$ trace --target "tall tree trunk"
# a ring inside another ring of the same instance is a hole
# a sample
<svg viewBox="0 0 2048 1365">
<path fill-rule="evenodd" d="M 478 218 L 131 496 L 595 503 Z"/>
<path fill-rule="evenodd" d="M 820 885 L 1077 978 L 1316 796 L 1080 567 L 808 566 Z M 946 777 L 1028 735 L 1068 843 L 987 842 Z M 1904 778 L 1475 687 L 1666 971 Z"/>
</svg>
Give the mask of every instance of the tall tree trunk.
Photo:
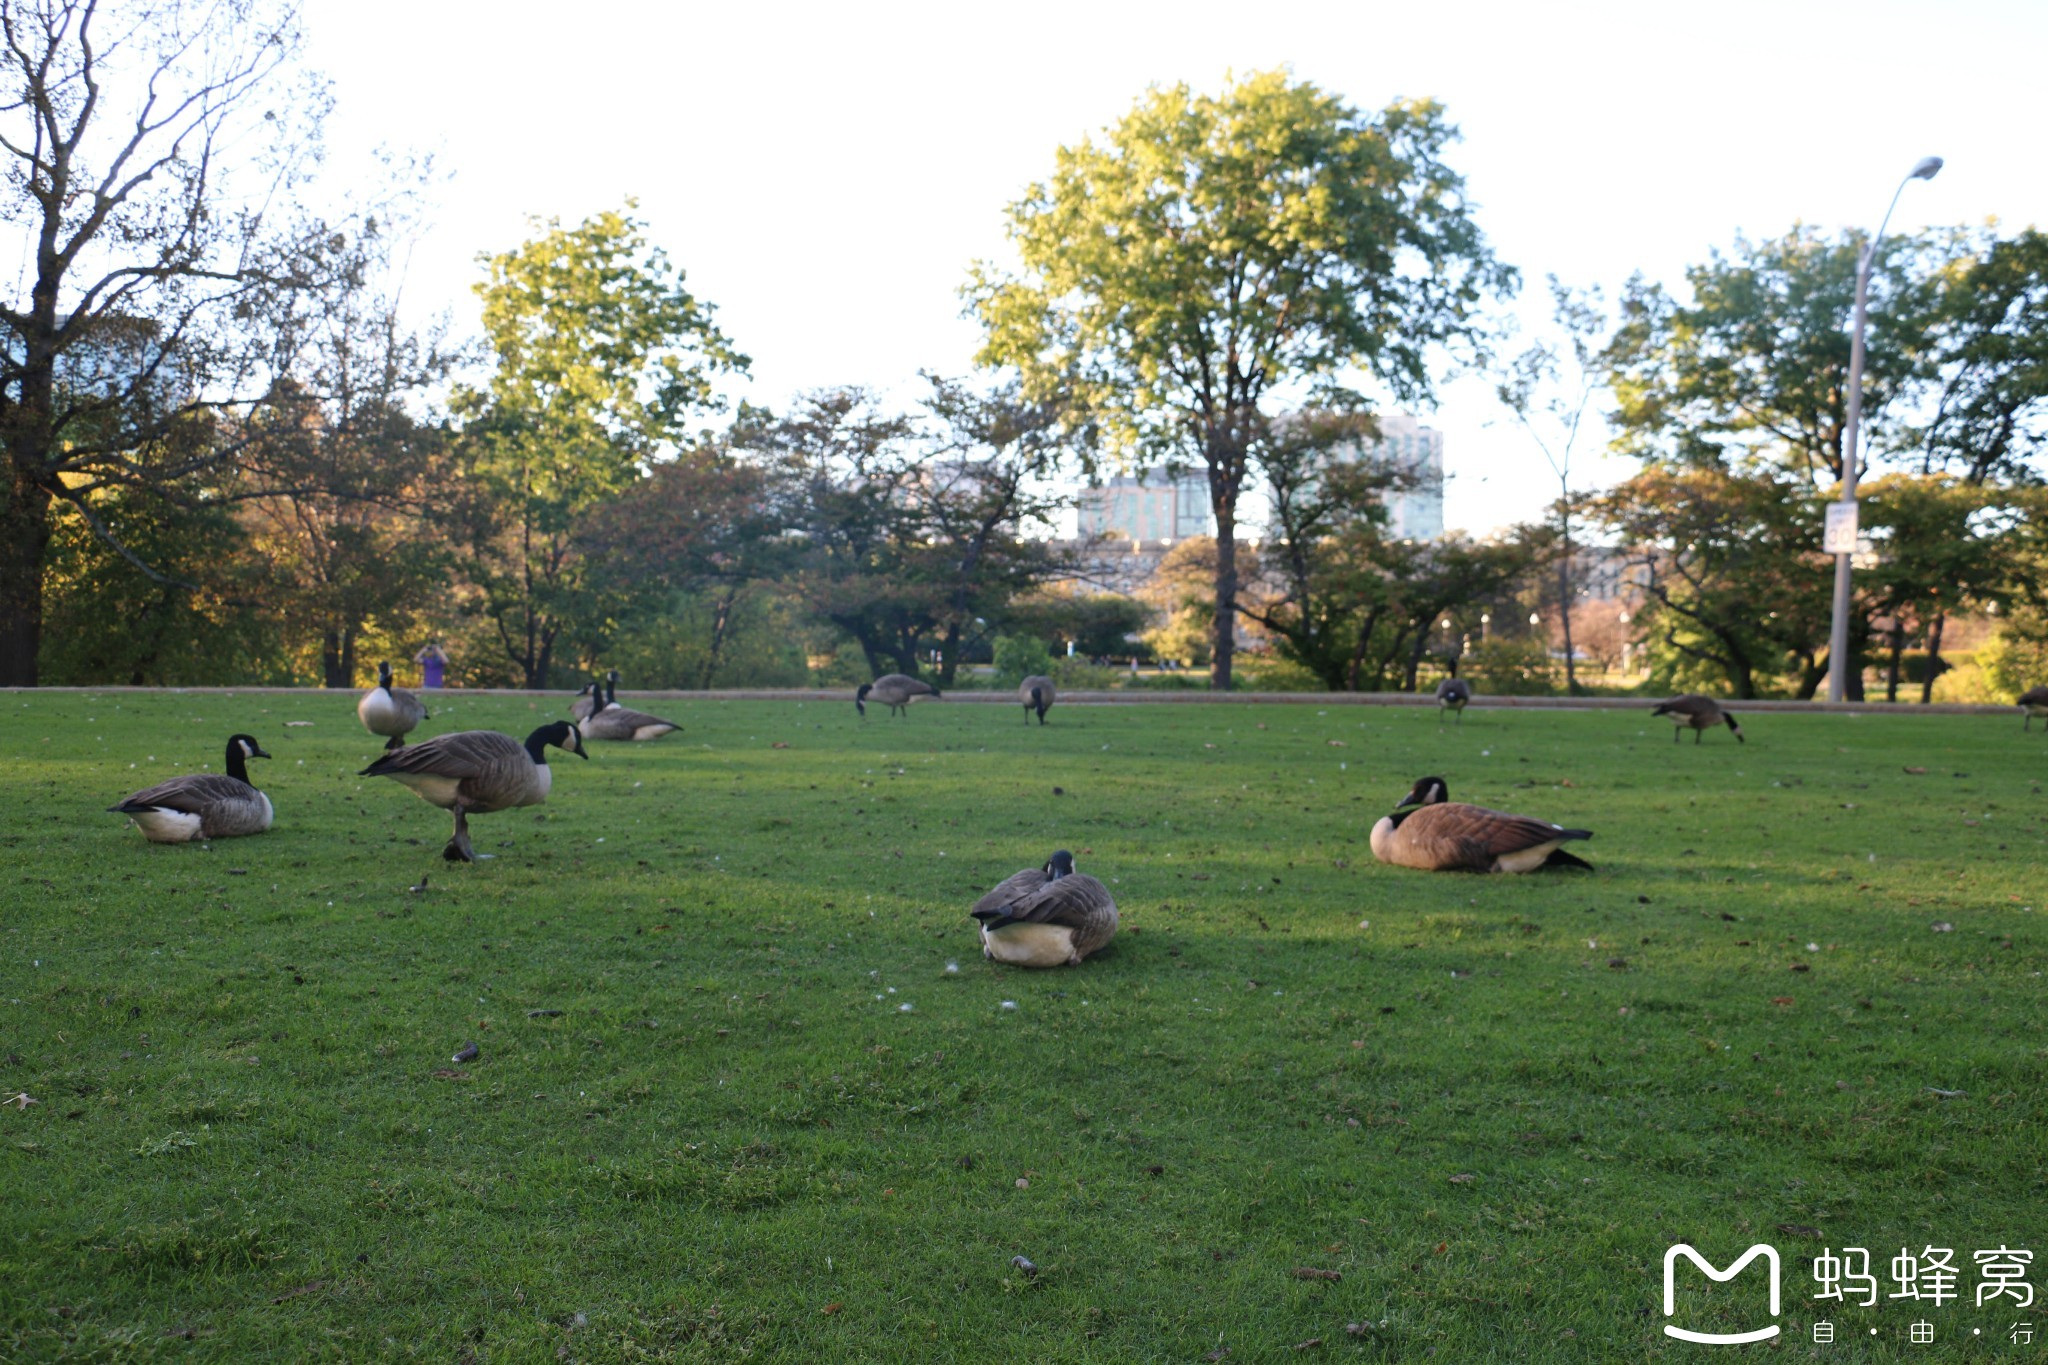
<svg viewBox="0 0 2048 1365">
<path fill-rule="evenodd" d="M 700 675 L 700 687 L 708 691 L 722 662 L 722 653 L 738 591 L 737 587 L 728 587 L 717 599 L 713 614 L 713 628 L 706 661 Z"/>
<path fill-rule="evenodd" d="M 1417 630 L 1415 641 L 1404 666 L 1404 691 L 1412 693 L 1417 690 L 1420 663 L 1426 651 L 1429 637 L 1429 627 L 1425 624 Z"/>
<path fill-rule="evenodd" d="M 1571 621 L 1571 551 L 1569 510 L 1560 510 L 1563 550 L 1559 565 L 1560 609 L 1568 697 L 1578 695 Z M 1569 493 L 1567 488 L 1562 496 L 1568 499 Z"/>
<path fill-rule="evenodd" d="M 1350 690 L 1356 692 L 1361 690 L 1360 686 L 1363 661 L 1368 649 L 1371 637 L 1377 623 L 1379 613 L 1377 609 L 1367 614 L 1360 628 L 1355 646 L 1350 661 L 1348 677 Z"/>
<path fill-rule="evenodd" d="M 1905 631 L 1903 618 L 1895 613 L 1889 632 L 1889 644 L 1886 699 L 1888 703 L 1896 703 L 1901 674 L 1901 664 L 1905 643 Z"/>
<path fill-rule="evenodd" d="M 1945 625 L 1945 613 L 1936 614 L 1929 631 L 1928 645 L 1927 674 L 1922 686 L 1921 705 L 1931 704 L 1933 686 L 1940 673 L 1945 670 L 1940 651 Z"/>
<path fill-rule="evenodd" d="M 39 684 L 38 658 L 43 620 L 42 579 L 51 534 L 49 520 L 51 496 L 16 464 L 12 469 L 5 508 L 0 508 L 0 686 L 32 687 Z"/>
<path fill-rule="evenodd" d="M 335 628 L 330 626 L 322 634 L 322 658 L 323 686 L 334 689 L 351 689 L 354 685 L 354 631 L 349 627 Z"/>
<path fill-rule="evenodd" d="M 940 649 L 940 661 L 936 685 L 942 688 L 952 688 L 957 673 L 961 628 L 957 619 L 947 626 Z"/>
<path fill-rule="evenodd" d="M 1232 488 L 1227 499 L 1219 492 L 1211 498 L 1217 523 L 1216 531 L 1215 616 L 1212 626 L 1211 689 L 1218 691 L 1230 691 L 1235 645 L 1235 605 L 1239 587 L 1235 533 L 1235 492 Z"/>
</svg>

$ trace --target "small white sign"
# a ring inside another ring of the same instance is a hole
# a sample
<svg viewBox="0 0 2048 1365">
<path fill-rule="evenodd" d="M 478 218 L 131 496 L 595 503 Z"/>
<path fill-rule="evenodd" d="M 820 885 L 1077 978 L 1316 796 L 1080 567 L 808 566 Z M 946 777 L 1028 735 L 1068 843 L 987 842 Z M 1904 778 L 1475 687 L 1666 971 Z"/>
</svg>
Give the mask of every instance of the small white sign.
<svg viewBox="0 0 2048 1365">
<path fill-rule="evenodd" d="M 1858 517 L 1859 505 L 1855 500 L 1832 502 L 1826 505 L 1823 551 L 1828 554 L 1855 554 L 1858 548 Z"/>
</svg>

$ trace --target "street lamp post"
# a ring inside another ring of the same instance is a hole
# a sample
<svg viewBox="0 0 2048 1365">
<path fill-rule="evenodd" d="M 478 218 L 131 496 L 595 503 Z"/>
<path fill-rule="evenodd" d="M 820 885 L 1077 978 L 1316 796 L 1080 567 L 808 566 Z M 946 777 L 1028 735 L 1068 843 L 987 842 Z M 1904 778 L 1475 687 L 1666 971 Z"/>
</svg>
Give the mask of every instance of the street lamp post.
<svg viewBox="0 0 2048 1365">
<path fill-rule="evenodd" d="M 1851 665 L 1849 643 L 1852 567 L 1856 521 L 1856 503 L 1868 285 L 1875 252 L 1906 183 L 1915 178 L 1931 180 L 1944 165 L 1942 158 L 1932 156 L 1921 159 L 1901 182 L 1876 233 L 1860 254 L 1857 271 L 1851 353 L 1842 454 L 1841 517 L 1847 529 L 1848 546 L 1837 547 L 1829 659 L 1829 701 L 1837 703 L 1846 700 L 1848 671 Z"/>
</svg>

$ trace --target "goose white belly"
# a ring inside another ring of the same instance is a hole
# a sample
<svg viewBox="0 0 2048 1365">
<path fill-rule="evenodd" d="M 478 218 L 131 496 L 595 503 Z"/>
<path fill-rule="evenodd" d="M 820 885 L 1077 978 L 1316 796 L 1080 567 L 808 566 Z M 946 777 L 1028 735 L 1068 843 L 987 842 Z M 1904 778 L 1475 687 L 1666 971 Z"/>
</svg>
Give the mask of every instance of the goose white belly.
<svg viewBox="0 0 2048 1365">
<path fill-rule="evenodd" d="M 1376 860 L 1385 863 L 1393 863 L 1391 844 L 1395 826 L 1391 817 L 1382 817 L 1372 828 L 1369 835 L 1369 845 Z"/>
<path fill-rule="evenodd" d="M 1532 872 L 1544 866 L 1550 855 L 1564 843 L 1563 838 L 1510 854 L 1501 855 L 1496 858 L 1493 871 L 1507 873 L 1523 873 Z"/>
<path fill-rule="evenodd" d="M 658 722 L 637 727 L 633 735 L 633 741 L 645 741 L 659 738 L 675 729 L 675 725 L 665 722 Z"/>
<path fill-rule="evenodd" d="M 130 816 L 149 842 L 182 842 L 194 840 L 200 836 L 203 820 L 200 815 L 161 807 L 155 807 L 134 813 Z"/>
<path fill-rule="evenodd" d="M 363 723 L 374 730 L 379 723 L 394 723 L 399 720 L 395 699 L 380 686 L 365 694 L 359 703 L 358 714 Z"/>
<path fill-rule="evenodd" d="M 262 806 L 262 812 L 260 827 L 261 831 L 267 831 L 271 828 L 274 818 L 274 806 L 265 792 L 257 791 L 257 797 Z"/>
<path fill-rule="evenodd" d="M 1066 926 L 1020 922 L 1007 925 L 997 930 L 981 929 L 985 954 L 994 960 L 1018 966 L 1046 968 L 1067 965 L 1074 957 L 1074 931 Z"/>
<path fill-rule="evenodd" d="M 457 802 L 460 779 L 436 774 L 395 772 L 389 775 L 396 781 L 407 787 L 430 803 L 443 808 L 452 808 Z"/>
</svg>

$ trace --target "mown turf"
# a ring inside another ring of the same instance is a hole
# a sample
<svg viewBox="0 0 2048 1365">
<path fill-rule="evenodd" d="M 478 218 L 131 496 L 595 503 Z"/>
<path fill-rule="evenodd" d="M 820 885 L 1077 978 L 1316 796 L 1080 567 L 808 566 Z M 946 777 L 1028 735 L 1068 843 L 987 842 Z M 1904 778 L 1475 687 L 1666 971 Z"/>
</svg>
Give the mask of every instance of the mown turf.
<svg viewBox="0 0 2048 1365">
<path fill-rule="evenodd" d="M 1784 1348 L 1833 1360 L 1931 1360 L 1906 1327 L 1930 1319 L 1949 1358 L 2006 1358 L 2008 1304 L 1976 1309 L 1971 1252 L 2006 1245 L 2044 1252 L 2042 911 L 2048 891 L 2048 740 L 2000 717 L 1761 716 L 1696 748 L 1644 714 L 1484 711 L 1443 728 L 1432 711 L 1330 706 L 1067 706 L 1028 728 L 1009 707 L 931 705 L 859 724 L 850 705 L 661 702 L 684 733 L 558 761 L 549 805 L 475 820 L 480 866 L 441 863 L 449 818 L 391 783 L 353 776 L 376 752 L 342 695 L 1 694 L 0 1091 L 39 1103 L 0 1111 L 0 1358 L 1191 1361 L 1206 1358 L 1601 1362 L 1701 1355 L 1662 1336 L 1661 1256 L 1682 1237 L 1719 1263 L 1762 1240 L 1786 1255 Z M 1595 873 L 1514 878 L 1413 874 L 1371 861 L 1368 825 L 1426 772 L 1447 776 L 1454 796 L 1594 829 Z M 1062 845 L 1119 896 L 1125 932 L 1082 969 L 1030 974 L 984 963 L 963 908 L 990 883 Z M 208 846 L 149 847 L 104 806 L 184 765 L 214 764 L 231 730 L 254 732 L 276 757 L 254 769 L 279 811 L 271 834 Z M 1841 1345 L 1813 1348 L 1810 1260 L 1823 1246 L 1868 1246 L 1878 1275 L 1900 1246 L 1957 1248 L 1963 1303 L 1829 1308 Z M 1687 1280 L 1687 1325 L 1735 1331 L 1763 1316 L 1760 1282 L 1709 1286 Z M 524 700 L 450 695 L 426 731 L 489 726 L 521 733 L 551 713 Z"/>
</svg>

